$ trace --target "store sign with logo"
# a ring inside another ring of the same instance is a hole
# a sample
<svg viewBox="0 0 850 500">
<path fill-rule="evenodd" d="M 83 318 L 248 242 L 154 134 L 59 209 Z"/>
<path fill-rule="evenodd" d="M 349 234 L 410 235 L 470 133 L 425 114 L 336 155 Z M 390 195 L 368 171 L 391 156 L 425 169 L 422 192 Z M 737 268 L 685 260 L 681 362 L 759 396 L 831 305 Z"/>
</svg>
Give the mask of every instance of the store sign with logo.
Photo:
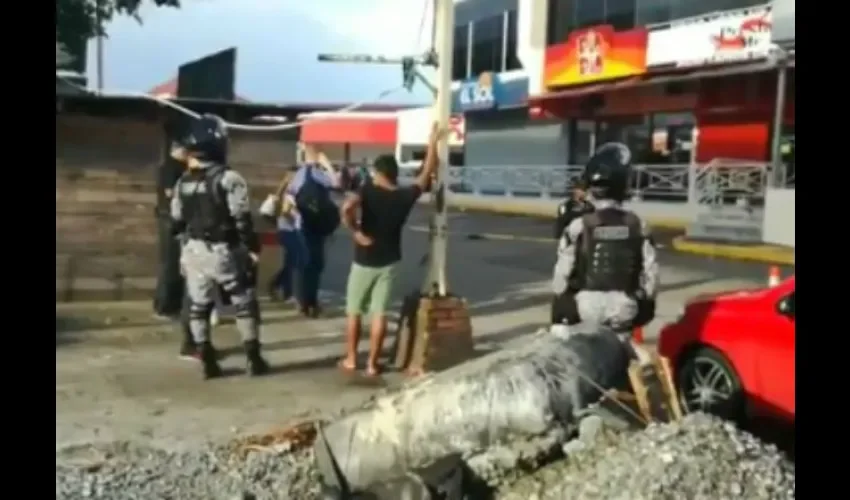
<svg viewBox="0 0 850 500">
<path fill-rule="evenodd" d="M 469 80 L 461 84 L 459 95 L 460 106 L 462 111 L 487 110 L 495 109 L 499 106 L 501 84 L 498 75 L 490 72 L 484 72 L 476 79 Z"/>
<path fill-rule="evenodd" d="M 611 26 L 605 25 L 574 31 L 570 34 L 566 42 L 548 46 L 545 53 L 544 72 L 544 84 L 546 88 L 552 88 L 583 84 L 639 75 L 645 73 L 646 69 L 645 53 L 647 44 L 647 31 L 642 28 L 619 32 Z"/>
<path fill-rule="evenodd" d="M 668 27 L 664 27 L 650 32 L 647 49 L 647 67 L 665 66 L 682 67 L 745 61 L 767 57 L 771 48 L 772 13 L 770 6 L 758 7 L 714 14 L 671 23 Z"/>
</svg>

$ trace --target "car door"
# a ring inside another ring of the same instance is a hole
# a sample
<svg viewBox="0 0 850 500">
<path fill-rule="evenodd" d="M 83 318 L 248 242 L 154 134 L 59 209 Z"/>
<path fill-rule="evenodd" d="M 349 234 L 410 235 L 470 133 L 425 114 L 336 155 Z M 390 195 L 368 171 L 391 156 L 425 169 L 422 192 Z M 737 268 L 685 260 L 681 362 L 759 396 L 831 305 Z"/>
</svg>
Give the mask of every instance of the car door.
<svg viewBox="0 0 850 500">
<path fill-rule="evenodd" d="M 781 417 L 794 419 L 795 412 L 795 290 L 782 297 L 772 305 L 773 311 L 765 315 L 761 328 L 762 332 L 758 355 L 759 376 L 762 390 L 760 395 L 771 411 L 779 411 Z"/>
</svg>

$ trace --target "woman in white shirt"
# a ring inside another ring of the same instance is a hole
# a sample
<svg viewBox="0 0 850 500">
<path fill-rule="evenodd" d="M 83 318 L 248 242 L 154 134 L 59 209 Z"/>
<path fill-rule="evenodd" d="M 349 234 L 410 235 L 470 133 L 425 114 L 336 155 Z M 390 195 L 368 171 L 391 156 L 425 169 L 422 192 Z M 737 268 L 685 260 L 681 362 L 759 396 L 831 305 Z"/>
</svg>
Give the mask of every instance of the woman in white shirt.
<svg viewBox="0 0 850 500">
<path fill-rule="evenodd" d="M 287 193 L 285 188 L 288 184 L 288 178 L 282 183 L 283 189 L 278 190 L 277 194 L 269 195 L 260 207 L 260 214 L 276 221 L 278 239 L 281 249 L 282 260 L 280 269 L 272 278 L 268 289 L 270 297 L 274 299 L 280 298 L 284 301 L 290 301 L 294 296 L 294 275 L 300 260 L 305 255 L 299 229 L 300 223 L 300 217 L 295 206 L 295 201 L 292 195 Z M 287 177 L 291 178 L 291 170 Z"/>
</svg>

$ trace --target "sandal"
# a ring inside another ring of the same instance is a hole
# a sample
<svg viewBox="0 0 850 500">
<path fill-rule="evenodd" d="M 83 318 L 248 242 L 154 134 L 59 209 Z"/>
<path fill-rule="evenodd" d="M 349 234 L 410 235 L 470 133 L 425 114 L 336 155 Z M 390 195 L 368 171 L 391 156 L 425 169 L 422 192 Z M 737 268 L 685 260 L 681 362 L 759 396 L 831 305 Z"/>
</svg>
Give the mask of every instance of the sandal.
<svg viewBox="0 0 850 500">
<path fill-rule="evenodd" d="M 371 378 L 376 378 L 380 377 L 383 373 L 383 367 L 379 365 L 375 365 L 367 368 L 364 371 L 365 376 Z"/>
<path fill-rule="evenodd" d="M 338 361 L 337 366 L 338 369 L 343 372 L 349 374 L 356 372 L 357 368 L 356 364 L 351 366 L 344 357 Z"/>
</svg>

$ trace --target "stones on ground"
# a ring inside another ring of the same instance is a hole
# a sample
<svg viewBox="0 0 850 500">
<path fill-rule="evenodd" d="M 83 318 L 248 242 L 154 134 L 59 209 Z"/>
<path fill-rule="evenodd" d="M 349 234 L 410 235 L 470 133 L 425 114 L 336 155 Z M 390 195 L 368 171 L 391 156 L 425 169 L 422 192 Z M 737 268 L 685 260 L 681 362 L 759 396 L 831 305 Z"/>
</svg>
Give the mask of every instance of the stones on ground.
<svg viewBox="0 0 850 500">
<path fill-rule="evenodd" d="M 542 500 L 627 500 L 743 498 L 765 500 L 782 500 L 795 498 L 795 466 L 774 445 L 766 444 L 730 423 L 701 414 L 693 414 L 677 423 L 651 426 L 641 432 L 612 432 L 605 428 L 596 435 L 593 445 L 578 446 L 568 458 L 551 464 L 499 489 L 499 498 L 506 500 L 523 500 L 536 496 Z"/>
<path fill-rule="evenodd" d="M 540 449 L 559 451 L 564 435 L 550 435 L 533 442 L 523 439 L 493 447 L 485 453 L 465 457 L 471 468 L 496 489 L 497 498 L 504 500 L 640 500 L 742 498 L 754 500 L 786 500 L 795 497 L 795 467 L 776 447 L 762 442 L 731 424 L 705 415 L 693 414 L 674 424 L 653 425 L 642 431 L 618 431 L 596 415 L 585 416 L 579 424 L 577 441 L 583 443 L 564 458 L 541 467 Z M 322 498 L 311 450 L 286 452 L 272 449 L 239 455 L 230 444 L 183 452 L 170 452 L 130 443 L 114 443 L 70 448 L 57 452 L 56 499 L 128 499 L 153 500 L 178 498 L 182 500 L 290 499 L 309 500 Z"/>
<path fill-rule="evenodd" d="M 147 500 L 172 499 L 225 500 L 248 499 L 264 500 L 296 498 L 307 500 L 319 497 L 319 483 L 310 450 L 293 453 L 252 452 L 243 458 L 234 454 L 231 446 L 213 447 L 185 452 L 169 452 L 130 443 L 114 443 L 106 445 L 94 445 L 63 450 L 57 453 L 56 474 L 56 499 L 132 499 Z"/>
</svg>

